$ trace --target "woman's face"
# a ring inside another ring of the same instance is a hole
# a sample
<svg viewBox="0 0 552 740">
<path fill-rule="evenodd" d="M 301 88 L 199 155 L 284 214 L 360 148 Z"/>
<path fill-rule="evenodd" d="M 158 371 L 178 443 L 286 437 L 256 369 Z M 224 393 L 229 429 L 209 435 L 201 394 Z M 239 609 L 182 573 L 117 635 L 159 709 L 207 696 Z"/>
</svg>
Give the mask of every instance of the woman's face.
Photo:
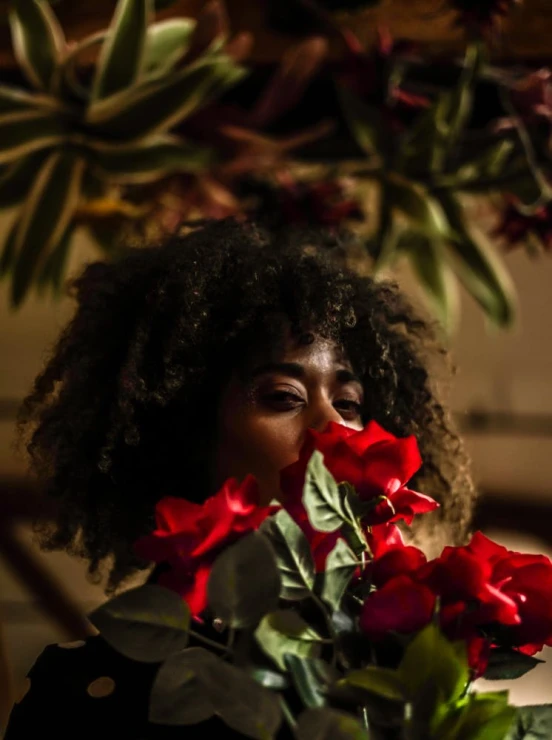
<svg viewBox="0 0 552 740">
<path fill-rule="evenodd" d="M 218 444 L 215 469 L 215 483 L 218 488 L 228 477 L 244 478 L 247 473 L 253 474 L 259 482 L 262 503 L 266 504 L 280 495 L 279 471 L 297 460 L 307 429 L 323 430 L 330 420 L 355 429 L 362 429 L 361 410 L 363 399 L 362 386 L 347 360 L 340 356 L 335 343 L 316 337 L 313 343 L 302 346 L 290 341 L 280 354 L 254 366 L 245 379 L 234 376 L 224 391 L 219 409 L 218 430 Z"/>
</svg>

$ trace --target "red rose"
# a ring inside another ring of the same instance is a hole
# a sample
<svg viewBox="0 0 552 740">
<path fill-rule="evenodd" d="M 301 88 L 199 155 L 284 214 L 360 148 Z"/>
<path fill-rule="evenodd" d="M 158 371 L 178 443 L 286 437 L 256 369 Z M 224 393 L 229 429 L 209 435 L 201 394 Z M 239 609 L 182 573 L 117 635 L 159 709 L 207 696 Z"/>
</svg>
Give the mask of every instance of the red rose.
<svg viewBox="0 0 552 740">
<path fill-rule="evenodd" d="M 491 569 L 491 583 L 515 603 L 521 622 L 510 628 L 507 633 L 512 645 L 529 654 L 533 654 L 541 650 L 544 645 L 552 645 L 552 561 L 546 556 L 517 553 L 493 542 L 478 531 L 473 537 L 467 548 L 476 558 L 486 559 Z"/>
<path fill-rule="evenodd" d="M 375 421 L 371 421 L 363 430 L 357 431 L 331 421 L 323 432 L 308 430 L 306 439 L 301 450 L 299 460 L 281 471 L 281 487 L 286 499 L 286 509 L 289 502 L 293 507 L 301 500 L 306 469 L 314 449 L 323 453 L 325 465 L 337 482 L 348 482 L 354 486 L 360 498 L 366 501 L 386 497 L 365 518 L 365 524 L 379 524 L 404 519 L 409 525 L 415 515 L 428 512 L 438 507 L 438 503 L 428 496 L 408 489 L 406 484 L 419 468 L 421 461 L 415 437 L 397 438 L 383 429 Z"/>
<path fill-rule="evenodd" d="M 365 600 L 359 623 L 361 629 L 371 640 L 380 641 L 391 631 L 403 634 L 409 634 L 420 630 L 430 622 L 434 611 L 436 599 L 435 594 L 425 585 L 404 574 L 391 579 L 383 587 L 372 593 Z"/>
<path fill-rule="evenodd" d="M 257 483 L 251 475 L 240 483 L 235 479 L 228 479 L 217 493 L 202 504 L 197 504 L 182 498 L 165 497 L 156 504 L 156 528 L 152 533 L 141 538 L 134 545 L 135 552 L 139 557 L 159 563 L 168 563 L 172 568 L 158 577 L 158 583 L 180 593 L 194 616 L 202 612 L 207 604 L 206 587 L 212 565 L 216 557 L 223 548 L 247 533 L 258 528 L 267 516 L 275 511 L 275 507 L 259 507 L 259 495 Z"/>
<path fill-rule="evenodd" d="M 473 625 L 483 625 L 495 622 L 506 625 L 519 624 L 519 619 L 517 605 L 511 597 L 492 583 L 492 567 L 488 561 L 469 552 L 468 547 L 446 547 L 440 557 L 423 566 L 416 574 L 416 578 L 430 587 L 434 593 L 440 596 L 442 606 L 459 603 L 469 605 L 469 609 L 465 608 L 466 614 L 462 613 L 458 620 Z"/>
<path fill-rule="evenodd" d="M 427 558 L 423 552 L 417 548 L 412 546 L 401 546 L 391 549 L 380 557 L 373 560 L 369 565 L 369 571 L 372 584 L 379 588 L 392 579 L 400 575 L 408 575 L 417 571 L 427 562 Z"/>
<path fill-rule="evenodd" d="M 385 523 L 369 527 L 366 532 L 366 537 L 370 550 L 371 554 L 374 559 L 380 557 L 388 551 L 405 545 L 402 534 L 398 526 L 393 523 Z"/>
</svg>

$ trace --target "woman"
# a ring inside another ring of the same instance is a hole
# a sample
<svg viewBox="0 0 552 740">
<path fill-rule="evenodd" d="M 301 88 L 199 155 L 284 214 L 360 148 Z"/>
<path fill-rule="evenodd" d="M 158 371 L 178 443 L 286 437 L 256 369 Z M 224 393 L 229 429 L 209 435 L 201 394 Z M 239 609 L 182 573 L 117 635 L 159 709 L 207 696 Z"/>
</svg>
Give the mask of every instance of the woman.
<svg viewBox="0 0 552 740">
<path fill-rule="evenodd" d="M 358 429 L 372 418 L 397 436 L 416 434 L 424 464 L 412 485 L 440 500 L 441 533 L 449 540 L 463 541 L 474 495 L 461 445 L 429 380 L 427 366 L 431 354 L 443 358 L 430 327 L 416 315 L 394 286 L 354 274 L 343 267 L 339 247 L 325 239 L 275 238 L 255 226 L 216 221 L 160 246 L 132 250 L 117 262 L 90 264 L 72 286 L 79 307 L 23 405 L 19 421 L 23 432 L 29 431 L 28 452 L 49 493 L 59 501 L 59 519 L 54 530 L 42 534 L 45 548 L 65 548 L 88 559 L 92 576 L 109 561 L 108 593 L 115 591 L 133 572 L 150 567 L 133 553 L 132 543 L 152 529 L 155 503 L 165 495 L 183 496 L 200 503 L 227 478 L 256 475 L 264 504 L 279 496 L 279 471 L 296 459 L 307 428 L 323 429 L 330 420 Z M 158 666 L 136 664 L 114 653 L 100 637 L 93 637 L 75 649 L 48 646 L 30 671 L 27 694 L 14 708 L 5 740 L 19 740 L 49 728 L 57 738 L 96 737 L 108 728 L 132 739 L 176 736 L 178 728 L 147 725 L 148 693 Z M 237 736 L 216 719 L 187 729 L 187 739 L 212 728 L 226 737 Z"/>
</svg>

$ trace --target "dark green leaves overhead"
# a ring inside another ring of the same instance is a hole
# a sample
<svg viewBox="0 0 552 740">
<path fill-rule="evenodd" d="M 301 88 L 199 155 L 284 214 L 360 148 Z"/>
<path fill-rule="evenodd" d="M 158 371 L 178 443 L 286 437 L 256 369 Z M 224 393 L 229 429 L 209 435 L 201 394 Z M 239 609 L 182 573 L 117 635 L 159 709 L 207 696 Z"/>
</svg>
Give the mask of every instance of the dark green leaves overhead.
<svg viewBox="0 0 552 740">
<path fill-rule="evenodd" d="M 11 296 L 13 305 L 17 306 L 22 302 L 42 260 L 46 259 L 50 252 L 58 246 L 70 223 L 79 198 L 81 181 L 84 169 L 84 162 L 79 156 L 69 150 L 65 152 L 55 151 L 45 160 L 34 181 L 17 219 L 12 247 L 14 254 L 12 261 L 13 267 L 12 292 Z"/>
<path fill-rule="evenodd" d="M 92 91 L 92 96 L 94 100 L 108 97 L 134 84 L 139 79 L 146 42 L 146 29 L 153 9 L 151 0 L 119 0 L 107 38 L 103 45 L 97 66 Z"/>
<path fill-rule="evenodd" d="M 51 8 L 48 3 L 41 0 L 13 0 L 10 16 L 13 44 L 17 60 L 33 86 L 41 90 L 50 90 L 55 83 L 57 69 L 65 43 L 64 35 Z"/>
<path fill-rule="evenodd" d="M 40 289 L 49 284 L 57 291 L 61 285 L 71 246 L 75 214 L 81 200 L 90 200 L 90 194 L 81 190 L 81 183 L 93 176 L 102 181 L 103 193 L 117 186 L 137 186 L 158 181 L 173 173 L 201 173 L 215 164 L 215 152 L 168 131 L 230 88 L 247 73 L 223 52 L 221 38 L 194 53 L 186 65 L 185 57 L 200 22 L 182 17 L 153 24 L 153 0 L 118 0 L 111 26 L 68 47 L 52 9 L 45 0 L 14 0 L 10 16 L 13 44 L 18 61 L 37 93 L 0 84 L 0 208 L 23 203 L 11 236 L 2 247 L 0 274 L 11 276 L 11 305 L 20 306 L 34 280 Z M 96 45 L 101 46 L 97 64 L 90 78 L 80 79 L 77 67 L 82 53 Z M 113 198 L 128 197 L 121 190 Z"/>
</svg>

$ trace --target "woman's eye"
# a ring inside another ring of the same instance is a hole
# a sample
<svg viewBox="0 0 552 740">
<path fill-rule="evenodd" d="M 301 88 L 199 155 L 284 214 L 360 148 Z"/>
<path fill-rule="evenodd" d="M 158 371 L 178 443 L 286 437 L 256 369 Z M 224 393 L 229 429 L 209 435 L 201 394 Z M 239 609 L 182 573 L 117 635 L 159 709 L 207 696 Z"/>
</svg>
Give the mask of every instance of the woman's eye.
<svg viewBox="0 0 552 740">
<path fill-rule="evenodd" d="M 276 391 L 269 394 L 264 397 L 265 401 L 271 406 L 279 410 L 291 410 L 304 402 L 303 398 L 297 394 L 286 391 Z"/>
<path fill-rule="evenodd" d="M 360 403 L 353 401 L 349 399 L 341 399 L 334 402 L 334 406 L 341 414 L 345 419 L 353 419 L 357 418 L 361 416 L 362 405 Z"/>
</svg>

